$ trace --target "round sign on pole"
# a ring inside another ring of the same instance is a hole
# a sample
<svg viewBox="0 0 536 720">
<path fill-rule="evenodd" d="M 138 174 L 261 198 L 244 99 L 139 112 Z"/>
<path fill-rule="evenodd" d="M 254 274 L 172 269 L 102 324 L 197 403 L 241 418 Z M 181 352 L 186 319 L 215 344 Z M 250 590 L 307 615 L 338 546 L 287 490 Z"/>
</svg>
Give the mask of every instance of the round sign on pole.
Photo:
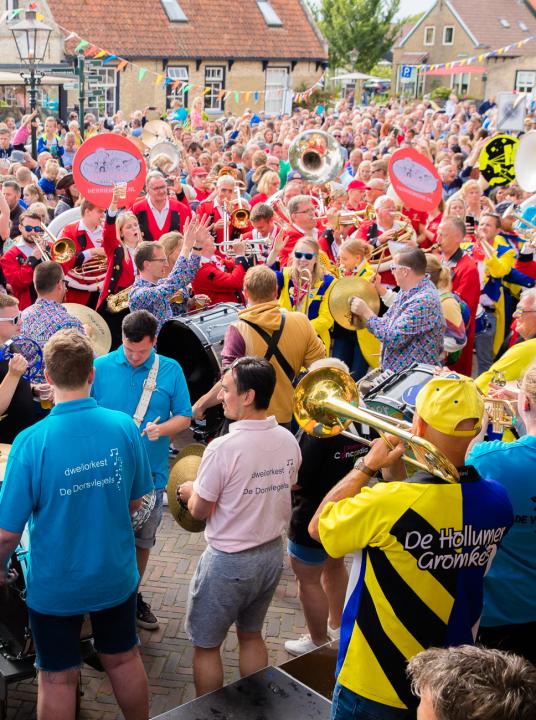
<svg viewBox="0 0 536 720">
<path fill-rule="evenodd" d="M 107 208 L 111 201 L 114 185 L 118 183 L 126 183 L 126 197 L 120 198 L 118 202 L 119 207 L 131 206 L 138 197 L 144 184 L 146 169 L 146 165 L 143 156 L 138 148 L 129 139 L 110 133 L 93 136 L 84 142 L 75 154 L 73 165 L 73 174 L 76 185 L 83 197 L 100 207 Z"/>
<path fill-rule="evenodd" d="M 515 137 L 507 135 L 496 135 L 487 142 L 480 153 L 479 162 L 479 168 L 482 175 L 488 182 L 490 186 L 503 186 L 511 184 L 515 179 L 515 158 L 519 140 Z"/>
<path fill-rule="evenodd" d="M 426 212 L 431 212 L 436 209 L 442 199 L 442 184 L 437 171 L 432 162 L 425 156 L 412 148 L 403 148 L 395 152 L 389 161 L 389 176 L 394 190 L 406 207 Z"/>
</svg>

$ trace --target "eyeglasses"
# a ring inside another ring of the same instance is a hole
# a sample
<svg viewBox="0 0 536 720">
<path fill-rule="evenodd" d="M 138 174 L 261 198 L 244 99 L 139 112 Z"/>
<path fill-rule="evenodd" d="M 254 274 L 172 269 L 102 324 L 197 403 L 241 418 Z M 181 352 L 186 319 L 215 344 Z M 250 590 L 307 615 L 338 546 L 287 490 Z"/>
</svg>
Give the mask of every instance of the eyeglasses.
<svg viewBox="0 0 536 720">
<path fill-rule="evenodd" d="M 536 309 L 531 310 L 527 310 L 523 308 L 517 308 L 513 314 L 513 318 L 521 317 L 525 314 L 532 313 L 536 312 Z"/>
<path fill-rule="evenodd" d="M 7 322 L 13 325 L 15 325 L 20 322 L 21 318 L 21 314 L 20 311 L 17 315 L 11 318 L 0 318 L 0 322 Z"/>
<path fill-rule="evenodd" d="M 312 207 L 307 209 L 296 211 L 295 210 L 294 214 L 314 214 L 315 210 Z"/>
<path fill-rule="evenodd" d="M 150 188 L 150 190 L 155 191 L 167 190 L 167 185 L 160 185 L 162 186 L 158 186 Z"/>
<path fill-rule="evenodd" d="M 36 226 L 24 225 L 24 230 L 29 233 L 31 232 L 35 232 L 41 234 L 44 232 L 42 226 Z"/>
<path fill-rule="evenodd" d="M 294 257 L 297 259 L 302 259 L 311 260 L 316 257 L 317 253 L 306 252 L 302 252 L 296 251 L 298 252 L 294 252 Z"/>
<path fill-rule="evenodd" d="M 154 258 L 147 261 L 150 262 L 156 262 L 165 263 L 167 262 L 167 258 Z"/>
</svg>

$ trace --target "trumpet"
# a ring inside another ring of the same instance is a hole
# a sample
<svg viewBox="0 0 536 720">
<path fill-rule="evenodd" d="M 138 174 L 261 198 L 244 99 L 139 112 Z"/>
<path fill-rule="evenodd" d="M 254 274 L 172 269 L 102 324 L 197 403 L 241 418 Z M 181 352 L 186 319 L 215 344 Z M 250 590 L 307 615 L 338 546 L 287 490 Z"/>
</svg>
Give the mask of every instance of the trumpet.
<svg viewBox="0 0 536 720">
<path fill-rule="evenodd" d="M 237 197 L 233 204 L 236 202 L 237 206 L 230 214 L 230 222 L 233 227 L 239 229 L 243 229 L 247 227 L 250 221 L 250 210 L 244 207 L 239 187 L 235 187 L 235 190 Z"/>
<path fill-rule="evenodd" d="M 516 423 L 516 415 L 514 407 L 511 401 L 505 399 L 486 396 L 484 399 L 484 406 L 489 418 L 493 433 L 497 434 L 501 434 L 507 429 L 513 427 Z"/>
<path fill-rule="evenodd" d="M 370 446 L 371 441 L 347 430 L 350 424 L 354 421 L 374 427 L 380 434 L 383 439 L 386 433 L 397 436 L 407 443 L 410 451 L 403 455 L 403 459 L 410 464 L 450 483 L 459 481 L 459 474 L 453 463 L 437 448 L 429 441 L 412 433 L 410 423 L 382 415 L 359 404 L 359 394 L 357 386 L 350 374 L 332 367 L 326 367 L 311 371 L 298 383 L 293 396 L 293 413 L 298 423 L 307 433 L 319 438 L 326 438 L 342 434 Z"/>
</svg>

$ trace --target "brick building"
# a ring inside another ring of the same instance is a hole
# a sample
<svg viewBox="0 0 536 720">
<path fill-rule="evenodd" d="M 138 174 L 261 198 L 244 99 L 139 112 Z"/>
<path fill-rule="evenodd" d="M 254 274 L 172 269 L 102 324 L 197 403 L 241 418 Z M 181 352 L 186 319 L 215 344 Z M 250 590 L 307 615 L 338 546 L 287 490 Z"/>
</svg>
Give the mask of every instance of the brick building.
<svg viewBox="0 0 536 720">
<path fill-rule="evenodd" d="M 402 36 L 393 49 L 393 91 L 412 97 L 421 96 L 439 85 L 451 87 L 458 95 L 476 98 L 490 97 L 501 91 L 520 91 L 531 92 L 536 89 L 536 40 L 496 57 L 474 63 L 475 72 L 463 67 L 456 73 L 447 75 L 425 75 L 417 71 L 417 65 L 424 64 L 448 63 L 470 57 L 479 56 L 536 35 L 536 0 L 437 0 L 429 10 Z M 403 81 L 403 72 L 411 76 Z"/>
</svg>

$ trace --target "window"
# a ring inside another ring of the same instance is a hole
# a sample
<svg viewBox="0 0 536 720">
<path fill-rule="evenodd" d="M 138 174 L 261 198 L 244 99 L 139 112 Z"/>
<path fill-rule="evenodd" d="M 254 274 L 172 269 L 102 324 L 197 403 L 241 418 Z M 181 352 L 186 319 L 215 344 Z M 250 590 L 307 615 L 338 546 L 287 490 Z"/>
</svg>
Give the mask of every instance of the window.
<svg viewBox="0 0 536 720">
<path fill-rule="evenodd" d="M 221 92 L 224 88 L 224 83 L 225 71 L 223 66 L 205 66 L 205 86 L 210 90 L 205 96 L 205 109 L 210 110 L 223 111 L 223 97 L 220 96 Z"/>
<path fill-rule="evenodd" d="M 510 26 L 510 24 L 508 20 L 503 18 L 499 18 L 499 21 L 502 27 L 505 28 L 509 28 Z"/>
<path fill-rule="evenodd" d="M 529 71 L 524 70 L 516 72 L 515 90 L 518 92 L 532 93 L 535 87 L 536 83 L 536 71 Z"/>
<path fill-rule="evenodd" d="M 180 6 L 178 0 L 161 0 L 161 3 L 170 22 L 187 22 L 188 19 Z"/>
<path fill-rule="evenodd" d="M 172 84 L 167 86 L 167 99 L 166 97 L 167 106 L 169 109 L 172 100 L 179 100 L 185 108 L 187 107 L 188 101 L 188 92 L 184 93 L 183 89 L 185 84 L 188 83 L 188 66 L 167 66 L 167 77 L 172 80 Z M 173 88 L 173 82 L 177 80 L 183 81 L 175 88 Z"/>
<path fill-rule="evenodd" d="M 454 41 L 454 26 L 445 26 L 443 30 L 443 45 L 453 45 Z"/>
<path fill-rule="evenodd" d="M 424 45 L 429 46 L 434 45 L 435 41 L 435 26 L 427 26 L 424 30 Z"/>
<path fill-rule="evenodd" d="M 100 67 L 92 64 L 91 72 L 99 76 L 98 80 L 88 82 L 88 95 L 93 95 L 95 106 L 99 108 L 99 113 L 107 113 L 110 117 L 118 110 L 117 97 L 117 74 L 115 68 L 111 67 Z"/>
<path fill-rule="evenodd" d="M 6 10 L 7 12 L 11 12 L 14 10 L 19 9 L 19 0 L 6 0 Z"/>
<path fill-rule="evenodd" d="M 279 115 L 287 112 L 291 113 L 291 97 L 289 89 L 289 69 L 285 67 L 270 67 L 266 69 L 265 102 L 265 111 L 266 115 Z"/>
<path fill-rule="evenodd" d="M 460 73 L 451 76 L 451 86 L 453 90 L 459 97 L 463 97 L 467 95 L 469 87 L 470 79 L 469 73 Z"/>
<path fill-rule="evenodd" d="M 268 0 L 257 0 L 257 4 L 260 10 L 267 25 L 271 27 L 281 27 L 283 24 L 281 20 L 274 9 L 271 4 Z"/>
<path fill-rule="evenodd" d="M 529 29 L 525 22 L 519 20 L 518 23 L 519 28 L 524 32 L 528 32 L 529 30 Z"/>
</svg>

